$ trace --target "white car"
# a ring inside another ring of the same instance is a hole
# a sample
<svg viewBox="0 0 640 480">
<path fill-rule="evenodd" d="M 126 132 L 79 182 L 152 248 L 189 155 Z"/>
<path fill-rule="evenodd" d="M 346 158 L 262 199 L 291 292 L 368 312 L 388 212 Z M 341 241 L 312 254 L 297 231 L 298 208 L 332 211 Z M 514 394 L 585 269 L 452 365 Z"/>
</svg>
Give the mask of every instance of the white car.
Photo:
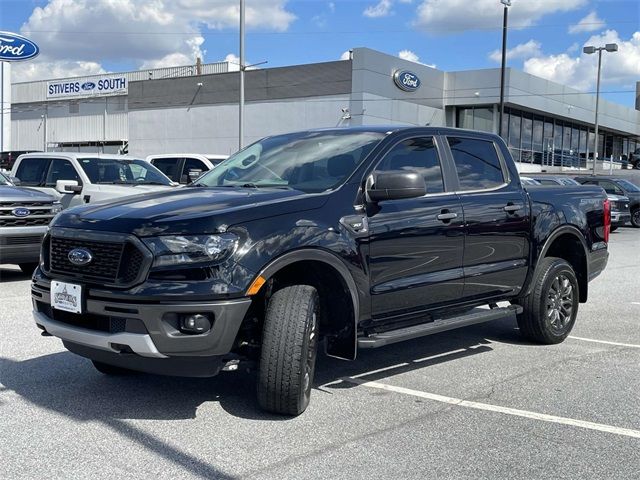
<svg viewBox="0 0 640 480">
<path fill-rule="evenodd" d="M 122 198 L 128 196 L 174 188 L 178 186 L 155 167 L 144 160 L 126 156 L 88 153 L 53 152 L 22 154 L 14 164 L 11 175 L 20 180 L 20 185 L 34 188 L 54 196 L 65 208 L 85 203 Z"/>
<path fill-rule="evenodd" d="M 147 156 L 146 160 L 155 166 L 173 181 L 183 184 L 187 184 L 192 182 L 202 174 L 212 169 L 226 159 L 227 155 L 207 154 L 173 153 L 175 154 L 165 154 L 151 155 Z"/>
</svg>

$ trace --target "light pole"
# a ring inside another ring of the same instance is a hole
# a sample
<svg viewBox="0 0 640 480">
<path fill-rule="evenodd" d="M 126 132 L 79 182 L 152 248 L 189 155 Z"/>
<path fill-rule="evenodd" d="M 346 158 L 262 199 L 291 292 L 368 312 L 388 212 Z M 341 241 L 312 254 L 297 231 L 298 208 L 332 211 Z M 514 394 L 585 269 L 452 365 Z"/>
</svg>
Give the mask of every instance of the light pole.
<svg viewBox="0 0 640 480">
<path fill-rule="evenodd" d="M 597 83 L 596 94 L 595 119 L 595 134 L 593 156 L 593 167 L 592 171 L 593 175 L 596 175 L 596 163 L 598 155 L 599 124 L 598 123 L 599 97 L 600 91 L 601 69 L 602 55 L 602 51 L 613 52 L 618 51 L 618 46 L 615 42 L 610 44 L 606 44 L 604 47 L 586 46 L 582 49 L 585 54 L 593 54 L 598 51 Z"/>
<path fill-rule="evenodd" d="M 502 46 L 501 74 L 500 93 L 500 105 L 499 126 L 498 130 L 501 138 L 503 134 L 504 99 L 505 80 L 506 72 L 506 54 L 507 36 L 508 14 L 508 9 L 511 5 L 511 0 L 501 0 L 501 2 L 504 6 L 503 15 Z"/>
<path fill-rule="evenodd" d="M 240 23 L 239 58 L 240 65 L 239 76 L 239 132 L 238 149 L 243 149 L 244 125 L 244 112 L 245 94 L 244 87 L 245 61 L 244 57 L 245 55 L 244 51 L 245 23 L 245 0 L 240 0 Z"/>
</svg>

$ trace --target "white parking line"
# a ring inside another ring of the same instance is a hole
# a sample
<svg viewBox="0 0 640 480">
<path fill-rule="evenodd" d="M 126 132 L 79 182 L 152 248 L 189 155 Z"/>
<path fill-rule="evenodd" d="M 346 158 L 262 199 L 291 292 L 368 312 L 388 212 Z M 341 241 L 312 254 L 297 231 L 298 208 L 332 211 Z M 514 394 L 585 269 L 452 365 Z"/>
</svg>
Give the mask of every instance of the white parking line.
<svg viewBox="0 0 640 480">
<path fill-rule="evenodd" d="M 631 302 L 631 304 L 636 305 L 640 305 L 640 302 Z"/>
<path fill-rule="evenodd" d="M 346 377 L 341 380 L 366 387 L 384 390 L 413 396 L 448 404 L 456 406 L 499 413 L 547 422 L 567 425 L 592 430 L 640 439 L 640 430 L 635 430 L 563 417 L 483 403 L 477 402 L 425 392 L 409 389 L 402 387 L 389 385 L 377 382 L 368 382 L 363 380 L 350 377 Z"/>
<path fill-rule="evenodd" d="M 610 341 L 600 340 L 574 336 L 570 336 L 567 338 L 578 340 L 595 343 L 598 343 L 610 345 L 627 347 L 632 348 L 639 348 L 640 350 L 640 345 L 623 343 Z"/>
</svg>

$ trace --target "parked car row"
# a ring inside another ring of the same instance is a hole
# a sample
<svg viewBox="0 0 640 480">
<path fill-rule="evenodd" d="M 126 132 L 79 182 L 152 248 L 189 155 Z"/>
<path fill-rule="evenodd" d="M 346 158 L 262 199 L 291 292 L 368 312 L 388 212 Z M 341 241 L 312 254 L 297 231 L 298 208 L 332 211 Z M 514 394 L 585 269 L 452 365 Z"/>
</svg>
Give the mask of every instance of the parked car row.
<svg viewBox="0 0 640 480">
<path fill-rule="evenodd" d="M 0 263 L 18 264 L 23 271 L 31 273 L 36 267 L 39 259 L 40 246 L 50 220 L 62 209 L 84 204 L 114 200 L 159 191 L 167 191 L 191 182 L 220 163 L 226 157 L 221 155 L 173 154 L 149 156 L 146 160 L 128 156 L 70 152 L 12 152 L 7 154 L 3 166 L 11 168 L 10 173 L 0 175 Z M 16 159 L 16 153 L 21 153 Z"/>
<path fill-rule="evenodd" d="M 611 208 L 611 213 L 612 231 L 630 222 L 633 227 L 640 228 L 640 188 L 629 180 L 616 176 L 606 176 L 602 175 L 592 176 L 580 176 L 573 178 L 562 175 L 550 175 L 530 174 L 521 178 L 523 184 L 528 186 L 543 185 L 596 185 L 602 187 L 607 194 Z"/>
</svg>

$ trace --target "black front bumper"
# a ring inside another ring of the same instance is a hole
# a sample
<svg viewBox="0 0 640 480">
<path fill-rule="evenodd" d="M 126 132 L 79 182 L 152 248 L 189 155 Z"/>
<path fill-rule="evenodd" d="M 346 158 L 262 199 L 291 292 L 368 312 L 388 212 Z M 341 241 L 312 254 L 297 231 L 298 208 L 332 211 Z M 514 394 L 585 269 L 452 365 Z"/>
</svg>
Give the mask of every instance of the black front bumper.
<svg viewBox="0 0 640 480">
<path fill-rule="evenodd" d="M 172 375 L 195 376 L 214 376 L 226 360 L 234 357 L 230 354 L 236 343 L 236 337 L 251 304 L 251 298 L 243 298 L 205 302 L 201 301 L 163 302 L 162 296 L 155 302 L 125 303 L 116 299 L 110 299 L 100 292 L 99 300 L 96 289 L 86 289 L 82 314 L 72 314 L 51 309 L 50 281 L 37 270 L 32 285 L 32 295 L 35 321 L 43 330 L 62 339 L 65 345 L 70 351 L 95 360 L 135 370 Z M 182 333 L 178 327 L 179 315 L 190 313 L 207 313 L 213 318 L 212 328 L 206 333 L 193 335 Z"/>
</svg>

